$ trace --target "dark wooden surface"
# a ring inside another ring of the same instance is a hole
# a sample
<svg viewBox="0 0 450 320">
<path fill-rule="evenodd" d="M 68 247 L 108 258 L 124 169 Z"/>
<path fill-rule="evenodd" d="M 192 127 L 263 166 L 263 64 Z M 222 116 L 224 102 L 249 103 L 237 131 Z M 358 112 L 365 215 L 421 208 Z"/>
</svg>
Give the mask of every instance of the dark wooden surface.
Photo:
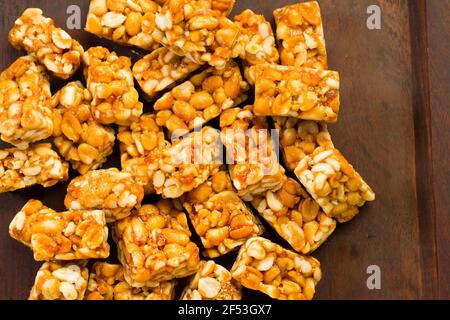
<svg viewBox="0 0 450 320">
<path fill-rule="evenodd" d="M 450 298 L 449 222 L 449 144 L 450 70 L 447 65 L 450 54 L 450 1 L 350 0 L 321 0 L 321 5 L 330 64 L 330 68 L 340 72 L 342 81 L 342 110 L 338 123 L 330 126 L 334 142 L 377 193 L 377 200 L 363 208 L 360 215 L 352 222 L 339 226 L 332 237 L 314 254 L 322 263 L 324 277 L 317 290 L 316 299 L 413 299 Z M 38 198 L 56 210 L 62 210 L 66 183 L 47 189 L 36 187 L 0 195 L 0 299 L 26 299 L 40 263 L 34 262 L 30 250 L 8 237 L 8 225 L 14 215 L 29 198 Z M 83 27 L 88 6 L 88 0 L 25 0 L 12 2 L 0 0 L 0 39 L 4 42 L 0 54 L 0 70 L 4 69 L 21 54 L 7 44 L 7 33 L 14 21 L 26 7 L 40 7 L 61 26 L 65 26 L 67 5 L 76 4 L 81 6 Z M 268 1 L 238 0 L 233 15 L 246 8 L 265 14 L 266 18 L 272 19 L 272 9 L 297 1 L 288 0 Z M 97 38 L 81 30 L 68 31 L 85 46 L 103 45 L 120 53 L 138 57 L 131 50 Z M 382 29 L 370 30 L 366 27 L 367 7 L 378 2 L 382 11 Z M 367 269 L 371 264 L 381 267 L 381 290 L 369 290 L 366 285 Z M 229 268 L 235 255 L 230 254 L 219 260 Z M 250 299 L 263 298 L 260 294 L 245 290 L 244 297 Z M 117 151 L 109 160 L 107 166 L 118 165 Z M 287 247 L 272 231 L 266 235 Z M 62 83 L 54 82 L 51 90 L 56 90 Z M 151 110 L 151 105 L 146 104 L 146 110 Z"/>
<path fill-rule="evenodd" d="M 435 198 L 436 226 L 436 241 L 437 245 L 436 256 L 438 268 L 437 281 L 437 289 L 439 297 L 449 299 L 450 295 L 450 256 L 449 252 L 450 234 L 448 227 L 450 223 L 450 207 L 449 203 L 450 191 L 450 159 L 448 153 L 450 149 L 450 117 L 449 113 L 450 101 L 450 70 L 448 62 L 450 55 L 450 1 L 446 0 L 429 6 L 428 11 L 428 22 L 429 36 L 428 40 L 429 48 L 428 52 L 429 58 L 428 68 L 429 72 L 431 121 L 433 169 L 433 190 Z"/>
</svg>

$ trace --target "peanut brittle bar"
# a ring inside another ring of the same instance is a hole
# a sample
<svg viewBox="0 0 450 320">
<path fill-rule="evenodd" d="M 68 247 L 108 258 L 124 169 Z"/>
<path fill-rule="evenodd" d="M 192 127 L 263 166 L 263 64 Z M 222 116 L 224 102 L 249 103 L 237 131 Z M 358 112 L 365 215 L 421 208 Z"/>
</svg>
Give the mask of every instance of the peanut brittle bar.
<svg viewBox="0 0 450 320">
<path fill-rule="evenodd" d="M 34 145 L 24 151 L 14 148 L 0 150 L 0 193 L 25 188 L 37 184 L 47 187 L 54 186 L 57 182 L 68 180 L 68 164 L 62 160 L 56 152 L 52 150 L 50 143 L 46 144 L 40 144 Z"/>
<path fill-rule="evenodd" d="M 185 288 L 180 299 L 181 300 L 240 300 L 242 296 L 240 285 L 232 278 L 230 272 L 220 265 L 211 260 L 207 261 L 201 261 L 199 269 Z"/>
<path fill-rule="evenodd" d="M 161 195 L 165 198 L 178 198 L 184 193 L 192 190 L 207 180 L 212 175 L 218 172 L 222 162 L 222 145 L 220 139 L 220 133 L 215 129 L 211 127 L 205 127 L 200 131 L 195 131 L 184 138 L 174 142 L 171 147 L 164 151 L 158 165 L 159 170 L 154 173 L 153 178 L 153 185 L 157 194 Z"/>
<path fill-rule="evenodd" d="M 35 56 L 24 56 L 19 58 L 0 74 L 0 129 L 1 139 L 6 142 L 10 143 L 21 149 L 26 149 L 30 143 L 45 139 L 51 135 L 53 131 L 52 111 L 50 105 L 51 98 L 50 85 L 49 81 L 43 66 L 39 64 Z"/>
<path fill-rule="evenodd" d="M 13 219 L 9 226 L 9 230 L 10 236 L 28 246 L 33 250 L 35 261 L 50 260 L 71 260 L 95 258 L 105 258 L 109 256 L 109 244 L 107 243 L 108 233 L 104 213 L 99 210 L 78 210 L 62 212 L 57 212 L 45 206 L 38 200 L 29 200 Z"/>
<path fill-rule="evenodd" d="M 220 117 L 220 126 L 222 130 L 222 139 L 227 151 L 227 164 L 229 164 L 229 171 L 234 186 L 238 191 L 238 195 L 245 201 L 251 201 L 255 195 L 262 195 L 269 190 L 275 191 L 281 187 L 285 179 L 285 170 L 279 163 L 274 144 L 267 125 L 266 119 L 262 117 L 255 117 L 253 111 L 253 106 L 247 106 L 244 108 L 235 108 L 224 111 Z"/>
<path fill-rule="evenodd" d="M 144 188 L 144 192 L 148 194 L 156 193 L 153 186 L 153 178 L 154 174 L 158 169 L 158 164 L 164 150 L 170 147 L 170 143 L 165 139 L 164 133 L 162 128 L 156 124 L 155 118 L 155 114 L 142 114 L 138 121 L 133 123 L 128 127 L 123 126 L 119 127 L 118 140 L 120 141 L 121 165 L 123 171 L 131 173 L 136 182 L 140 183 Z"/>
<path fill-rule="evenodd" d="M 274 14 L 276 25 L 276 35 L 280 51 L 281 61 L 283 65 L 289 65 L 297 67 L 308 67 L 318 69 L 328 69 L 326 49 L 321 16 L 319 4 L 315 1 L 310 1 L 287 6 L 275 10 Z"/>
<path fill-rule="evenodd" d="M 120 171 L 116 168 L 104 169 L 91 171 L 81 176 L 74 178 L 69 184 L 64 202 L 66 208 L 71 210 L 92 209 L 99 209 L 105 212 L 107 222 L 111 222 L 122 219 L 130 215 L 133 208 L 139 207 L 144 195 L 143 187 L 135 181 L 130 173 Z"/>
<path fill-rule="evenodd" d="M 294 172 L 300 181 L 309 193 L 318 203 L 326 214 L 337 219 L 340 222 L 346 222 L 354 218 L 359 212 L 359 207 L 363 206 L 366 201 L 372 201 L 376 198 L 374 192 L 354 169 L 337 149 L 320 147 L 315 150 L 311 155 L 305 157 L 298 165 Z"/>
<path fill-rule="evenodd" d="M 208 181 L 191 191 L 182 199 L 184 207 L 188 213 L 195 230 L 200 237 L 203 245 L 206 250 L 205 255 L 211 258 L 215 258 L 231 251 L 243 244 L 248 238 L 262 234 L 265 230 L 256 216 L 249 210 L 243 201 L 239 198 L 232 185 L 231 180 L 226 171 L 220 171 L 209 178 Z"/>
<path fill-rule="evenodd" d="M 83 48 L 78 41 L 74 40 L 67 32 L 62 29 L 55 26 L 53 19 L 44 17 L 41 9 L 35 8 L 28 8 L 23 13 L 15 22 L 14 27 L 9 31 L 8 39 L 13 46 L 19 49 L 24 49 L 30 54 L 35 53 L 38 59 L 47 69 L 50 73 L 59 78 L 66 79 L 70 77 L 76 72 L 80 65 L 82 56 L 84 52 Z"/>
<path fill-rule="evenodd" d="M 289 171 L 294 171 L 300 161 L 306 156 L 312 154 L 317 147 L 324 147 L 328 146 L 333 147 L 333 143 L 327 128 L 327 124 L 323 122 L 319 122 L 308 120 L 304 120 L 287 117 L 274 117 L 274 124 L 276 129 L 279 130 L 280 144 L 281 149 L 286 166 Z"/>
<path fill-rule="evenodd" d="M 152 34 L 155 27 L 155 14 L 161 8 L 156 2 L 149 0 L 91 0 L 90 3 L 85 30 L 97 36 L 111 40 L 121 44 L 139 47 L 148 50 L 154 50 L 161 45 L 153 39 Z"/>
<path fill-rule="evenodd" d="M 244 74 L 246 79 L 250 84 L 254 85 L 255 82 L 253 65 L 268 63 L 277 63 L 279 60 L 279 54 L 275 44 L 275 39 L 272 28 L 269 22 L 265 19 L 263 15 L 259 15 L 248 9 L 247 9 L 234 18 L 235 23 L 240 26 L 241 32 L 236 46 L 234 50 L 238 50 L 240 58 L 244 60 Z"/>
<path fill-rule="evenodd" d="M 85 261 L 80 261 L 76 262 L 45 262 L 41 267 L 37 273 L 36 278 L 28 299 L 31 300 L 82 300 L 84 296 L 87 286 L 89 273 Z"/>
<path fill-rule="evenodd" d="M 308 68 L 297 68 L 288 66 L 272 65 L 255 65 L 255 98 L 254 111 L 256 115 L 265 116 L 285 116 L 308 120 L 331 122 L 336 122 L 338 115 L 340 105 L 339 96 L 339 73 L 334 71 L 324 70 L 319 70 Z"/>
<path fill-rule="evenodd" d="M 186 57 L 182 57 L 177 55 L 166 48 L 162 47 L 145 56 L 134 64 L 132 70 L 134 77 L 137 80 L 147 99 L 150 99 L 163 90 L 172 86 L 178 81 L 184 79 L 192 72 L 198 69 L 200 65 L 191 61 Z"/>
<path fill-rule="evenodd" d="M 234 56 L 233 48 L 239 36 L 240 31 L 239 27 L 226 17 L 234 5 L 234 1 L 229 0 L 215 1 L 185 0 L 168 0 L 156 15 L 155 22 L 157 29 L 153 34 L 154 38 L 163 45 L 176 54 L 182 56 L 186 56 L 192 61 L 199 64 L 208 64 L 219 69 L 224 68 L 228 60 Z"/>
<path fill-rule="evenodd" d="M 154 103 L 154 108 L 157 112 L 157 116 L 156 120 L 159 125 L 167 127 L 170 133 L 182 134 L 202 125 L 210 120 L 219 116 L 222 111 L 232 107 L 246 100 L 249 86 L 242 78 L 239 67 L 234 61 L 230 61 L 224 69 L 218 70 L 211 67 L 204 71 L 192 77 L 187 81 L 181 84 L 165 94 Z"/>
<path fill-rule="evenodd" d="M 245 287 L 254 290 L 260 291 L 275 299 L 286 300 L 311 300 L 314 296 L 317 283 L 321 280 L 322 274 L 320 264 L 315 258 L 307 256 L 300 255 L 288 250 L 284 249 L 280 246 L 262 237 L 250 238 L 241 248 L 238 257 L 231 270 L 232 277 L 237 280 Z"/>
<path fill-rule="evenodd" d="M 298 252 L 304 254 L 310 254 L 315 250 L 329 237 L 336 227 L 336 221 L 323 213 L 319 206 L 302 188 L 295 180 L 290 178 L 286 180 L 281 189 L 275 192 L 269 191 L 263 196 L 257 197 L 252 201 L 252 205 L 260 214 L 276 231 L 283 238 Z"/>
<path fill-rule="evenodd" d="M 171 200 L 161 200 L 157 203 L 144 205 L 138 209 L 130 216 L 117 222 L 113 229 L 113 236 L 118 246 L 118 257 L 124 268 L 124 275 L 127 282 L 134 287 L 156 287 L 160 282 L 188 276 L 196 272 L 199 265 L 199 250 L 195 243 L 190 240 L 191 234 L 189 230 L 186 216 L 180 208 L 176 208 Z"/>
<path fill-rule="evenodd" d="M 131 58 L 123 56 L 117 56 L 116 52 L 111 52 L 107 49 L 102 47 L 92 47 L 83 54 L 83 61 L 85 65 L 84 72 L 88 88 L 93 98 L 91 103 L 92 113 L 95 119 L 103 124 L 108 124 L 115 123 L 119 125 L 128 125 L 138 120 L 143 111 L 143 104 L 139 100 L 139 96 L 137 91 L 134 87 L 134 82 L 131 70 Z"/>
<path fill-rule="evenodd" d="M 125 280 L 123 272 L 123 265 L 111 264 L 103 262 L 96 262 L 93 266 L 92 270 L 90 274 L 86 293 L 85 300 L 173 300 L 175 293 L 176 280 L 161 282 L 157 287 L 151 288 L 146 287 L 134 288 L 129 285 Z"/>
<path fill-rule="evenodd" d="M 62 156 L 71 163 L 72 168 L 83 174 L 90 170 L 94 170 L 100 167 L 106 161 L 108 156 L 112 153 L 115 139 L 115 131 L 110 127 L 99 123 L 92 117 L 90 105 L 91 96 L 88 90 L 84 88 L 81 82 L 70 82 L 56 93 L 52 99 L 54 129 L 53 136 L 55 137 L 54 142 Z"/>
<path fill-rule="evenodd" d="M 275 45 L 275 40 L 271 25 L 264 17 L 263 15 L 259 15 L 248 9 L 247 9 L 235 17 L 234 20 L 242 29 L 238 42 L 242 47 L 240 51 L 240 57 L 248 63 L 248 64 L 253 65 L 267 63 L 275 63 L 279 60 L 279 55 Z"/>
</svg>

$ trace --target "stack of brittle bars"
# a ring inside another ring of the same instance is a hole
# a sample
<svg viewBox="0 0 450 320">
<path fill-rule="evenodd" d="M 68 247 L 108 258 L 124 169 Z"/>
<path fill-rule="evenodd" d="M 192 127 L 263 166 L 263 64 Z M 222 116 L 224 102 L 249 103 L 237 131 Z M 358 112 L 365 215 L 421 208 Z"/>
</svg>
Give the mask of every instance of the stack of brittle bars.
<svg viewBox="0 0 450 320">
<path fill-rule="evenodd" d="M 276 31 L 264 16 L 248 9 L 229 19 L 235 0 L 91 0 L 85 31 L 120 44 L 145 50 L 146 54 L 136 61 L 99 46 L 85 48 L 39 9 L 29 8 L 16 20 L 8 36 L 10 44 L 28 54 L 19 58 L 0 74 L 0 138 L 14 147 L 0 150 L 0 192 L 9 192 L 38 184 L 46 188 L 68 179 L 69 166 L 80 174 L 69 182 L 64 203 L 66 211 L 56 212 L 37 199 L 30 199 L 14 217 L 9 227 L 10 236 L 32 249 L 35 260 L 44 262 L 37 275 L 28 299 L 48 299 L 167 300 L 176 298 L 177 278 L 190 278 L 179 299 L 237 300 L 242 298 L 241 286 L 260 291 L 275 299 L 312 299 L 322 275 L 320 262 L 310 255 L 330 237 L 338 224 L 352 220 L 366 202 L 375 200 L 375 194 L 333 143 L 326 124 L 337 122 L 340 107 L 339 72 L 329 70 L 320 9 L 316 1 L 293 4 L 274 10 Z M 112 155 L 116 139 L 120 146 L 120 168 L 101 169 L 108 157 Z M 264 237 L 267 226 L 276 231 L 291 248 L 285 248 Z M 236 252 L 234 264 L 228 270 L 213 259 Z M 66 85 L 56 92 L 50 91 L 50 76 L 66 80 Z M 110 257 L 110 245 L 117 246 L 118 257 L 116 264 L 94 260 Z M 81 66 L 85 81 L 72 78 Z M 192 231 L 199 236 L 201 242 L 195 243 Z M 144 199 L 153 194 L 151 204 Z M 108 243 L 110 233 L 114 242 Z"/>
</svg>

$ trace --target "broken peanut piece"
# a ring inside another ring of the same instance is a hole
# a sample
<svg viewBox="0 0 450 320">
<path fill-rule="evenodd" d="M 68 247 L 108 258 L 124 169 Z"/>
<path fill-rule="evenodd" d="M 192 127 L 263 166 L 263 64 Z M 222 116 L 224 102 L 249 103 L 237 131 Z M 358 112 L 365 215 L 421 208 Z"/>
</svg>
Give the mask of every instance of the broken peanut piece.
<svg viewBox="0 0 450 320">
<path fill-rule="evenodd" d="M 235 108 L 224 111 L 220 117 L 221 136 L 227 151 L 227 164 L 229 164 L 229 170 L 233 185 L 238 191 L 238 195 L 245 201 L 252 201 L 255 195 L 262 195 L 269 191 L 275 191 L 280 189 L 285 179 L 285 170 L 279 163 L 274 143 L 268 128 L 268 125 L 264 117 L 255 117 L 253 110 L 253 106 L 247 106 L 243 108 Z"/>
<path fill-rule="evenodd" d="M 11 44 L 18 49 L 24 49 L 30 54 L 36 54 L 38 59 L 47 69 L 51 74 L 62 79 L 67 79 L 73 75 L 79 68 L 84 51 L 79 42 L 75 40 L 64 30 L 55 26 L 53 19 L 44 17 L 41 9 L 35 8 L 28 8 L 23 13 L 15 22 L 14 26 L 10 31 L 8 37 Z"/>
<path fill-rule="evenodd" d="M 175 293 L 175 280 L 161 282 L 157 287 L 151 288 L 147 287 L 133 288 L 126 282 L 123 273 L 123 269 L 122 265 L 106 263 L 107 262 L 96 262 L 93 266 L 89 278 L 86 294 L 84 299 L 87 300 L 173 300 Z"/>
<path fill-rule="evenodd" d="M 221 171 L 211 176 L 208 181 L 186 194 L 182 199 L 183 205 L 188 213 L 195 230 L 200 237 L 205 250 L 205 255 L 211 258 L 215 258 L 236 249 L 245 242 L 248 238 L 262 234 L 264 232 L 264 228 L 256 216 L 249 210 L 245 204 L 238 196 L 226 171 Z"/>
<path fill-rule="evenodd" d="M 103 212 L 99 210 L 78 210 L 62 212 L 57 212 L 43 205 L 41 201 L 37 200 L 29 200 L 13 219 L 9 226 L 9 233 L 11 237 L 30 247 L 34 254 L 35 261 L 50 260 L 72 260 L 96 258 L 105 258 L 109 256 L 109 244 L 107 243 L 108 233 L 105 217 Z"/>
<path fill-rule="evenodd" d="M 132 70 L 134 77 L 138 82 L 147 99 L 149 100 L 157 94 L 165 89 L 172 87 L 176 82 L 186 78 L 191 73 L 200 68 L 199 64 L 193 62 L 186 57 L 182 57 L 177 55 L 166 48 L 162 47 L 145 56 L 134 64 Z"/>
<path fill-rule="evenodd" d="M 362 207 L 366 201 L 371 201 L 375 200 L 375 195 L 373 191 L 336 148 L 327 147 L 329 148 L 319 147 L 311 155 L 307 156 L 300 162 L 295 170 L 295 174 L 299 180 L 310 194 L 318 203 L 326 214 L 337 219 L 340 222 L 346 222 L 354 218 L 359 212 L 359 207 Z"/>
<path fill-rule="evenodd" d="M 219 69 L 223 69 L 228 61 L 233 57 L 233 48 L 239 36 L 240 31 L 239 27 L 226 17 L 234 5 L 234 1 L 167 0 L 155 17 L 156 29 L 152 34 L 155 39 L 167 48 L 176 54 L 181 56 L 185 56 L 197 64 L 208 64 Z"/>
<path fill-rule="evenodd" d="M 135 181 L 130 173 L 120 171 L 116 168 L 104 169 L 91 171 L 81 176 L 74 178 L 69 184 L 64 202 L 66 208 L 70 210 L 93 209 L 103 210 L 106 216 L 107 223 L 122 219 L 130 215 L 133 208 L 139 207 L 144 195 L 143 187 Z"/>
<path fill-rule="evenodd" d="M 249 88 L 248 84 L 243 80 L 238 66 L 234 61 L 230 61 L 224 69 L 218 70 L 211 67 L 200 73 L 191 77 L 189 80 L 177 86 L 157 100 L 153 107 L 157 111 L 156 118 L 158 125 L 164 126 L 169 130 L 169 134 L 174 133 L 179 135 L 190 131 L 219 116 L 222 111 L 239 104 L 247 99 L 246 93 Z"/>
<path fill-rule="evenodd" d="M 79 81 L 68 83 L 53 96 L 52 100 L 54 129 L 53 136 L 55 137 L 54 142 L 62 156 L 71 163 L 72 168 L 83 174 L 89 171 L 100 168 L 110 154 L 112 153 L 115 139 L 115 131 L 109 126 L 100 124 L 93 118 L 90 107 L 91 97 L 89 92 Z"/>
<path fill-rule="evenodd" d="M 164 150 L 170 147 L 170 142 L 165 139 L 164 133 L 162 127 L 158 126 L 155 120 L 155 115 L 151 113 L 141 115 L 138 121 L 133 123 L 129 126 L 119 126 L 118 140 L 120 141 L 121 163 L 122 171 L 130 173 L 136 182 L 140 183 L 144 188 L 145 194 L 151 194 L 156 193 L 153 184 L 153 176 L 158 169 L 160 159 Z"/>
<path fill-rule="evenodd" d="M 187 219 L 181 208 L 177 208 L 171 200 L 161 200 L 156 203 L 144 205 L 128 217 L 115 223 L 113 227 L 113 237 L 117 244 L 119 260 L 124 267 L 124 276 L 128 284 L 134 287 L 157 287 L 160 282 L 188 276 L 196 272 L 199 266 L 199 248 L 190 239 L 191 234 L 188 227 Z"/>
<path fill-rule="evenodd" d="M 38 184 L 47 187 L 53 186 L 59 182 L 64 181 L 68 179 L 68 164 L 62 160 L 56 152 L 52 149 L 50 143 L 46 144 L 36 144 L 25 150 L 14 148 L 0 150 L 0 193 L 12 191 Z"/>
<path fill-rule="evenodd" d="M 315 1 L 309 1 L 286 6 L 275 10 L 274 14 L 276 26 L 276 36 L 280 52 L 281 62 L 284 65 L 299 67 L 306 67 L 325 70 L 328 69 L 326 49 L 322 21 L 319 4 Z"/>
<path fill-rule="evenodd" d="M 319 122 L 308 120 L 304 120 L 288 117 L 273 117 L 275 127 L 279 132 L 280 146 L 287 169 L 293 172 L 301 160 L 306 156 L 312 154 L 317 147 L 324 147 L 328 146 L 333 147 L 333 143 L 327 128 L 327 124 L 323 122 Z"/>
<path fill-rule="evenodd" d="M 339 95 L 339 73 L 334 71 L 324 70 L 319 70 L 308 68 L 297 68 L 288 66 L 272 65 L 265 64 L 255 66 L 255 96 L 254 111 L 256 115 L 263 116 L 285 116 L 308 120 L 323 121 L 332 123 L 337 121 L 340 106 Z"/>
<path fill-rule="evenodd" d="M 256 197 L 252 202 L 253 206 L 260 214 L 275 230 L 278 234 L 282 237 L 298 252 L 304 254 L 310 254 L 320 246 L 334 232 L 336 225 L 336 221 L 323 213 L 319 206 L 302 188 L 295 180 L 288 178 L 281 189 L 275 192 L 269 191 L 264 196 Z"/>
<path fill-rule="evenodd" d="M 286 300 L 310 300 L 313 298 L 317 284 L 322 279 L 322 274 L 320 264 L 315 258 L 307 256 L 300 255 L 288 250 L 284 249 L 280 246 L 262 237 L 250 238 L 241 248 L 238 257 L 231 270 L 232 277 L 240 282 L 245 287 L 254 290 L 260 291 L 275 299 Z"/>
<path fill-rule="evenodd" d="M 29 144 L 50 137 L 53 131 L 50 84 L 43 65 L 39 63 L 34 55 L 24 56 L 19 58 L 0 74 L 0 131 L 1 139 L 23 150 L 28 148 Z"/>
<path fill-rule="evenodd" d="M 35 282 L 32 288 L 28 299 L 31 300 L 84 300 L 83 299 L 87 285 L 89 273 L 85 261 L 80 261 L 76 262 L 45 262 L 38 271 L 36 277 Z"/>
<path fill-rule="evenodd" d="M 154 40 L 151 34 L 155 27 L 155 14 L 161 8 L 156 2 L 149 0 L 91 0 L 89 8 L 85 30 L 97 36 L 111 40 L 120 44 L 134 46 L 148 50 L 154 50 L 161 45 Z"/>
<path fill-rule="evenodd" d="M 139 100 L 139 96 L 137 91 L 134 87 L 134 81 L 131 69 L 131 58 L 123 56 L 117 56 L 116 52 L 111 52 L 107 49 L 102 47 L 92 47 L 87 50 L 83 56 L 84 68 L 84 73 L 87 83 L 87 87 L 92 96 L 92 100 L 91 105 L 93 117 L 102 124 L 108 124 L 115 123 L 119 125 L 129 125 L 137 120 L 143 111 L 143 104 Z"/>
<path fill-rule="evenodd" d="M 217 264 L 213 260 L 201 261 L 199 269 L 185 288 L 180 299 L 181 300 L 240 300 L 242 296 L 240 285 L 231 276 L 230 272 L 222 266 Z"/>
</svg>

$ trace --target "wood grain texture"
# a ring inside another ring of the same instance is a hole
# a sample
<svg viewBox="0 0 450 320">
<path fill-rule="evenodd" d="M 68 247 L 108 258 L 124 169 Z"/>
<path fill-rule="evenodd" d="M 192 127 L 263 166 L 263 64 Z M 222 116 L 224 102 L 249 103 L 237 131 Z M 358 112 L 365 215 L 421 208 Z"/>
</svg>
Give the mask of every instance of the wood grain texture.
<svg viewBox="0 0 450 320">
<path fill-rule="evenodd" d="M 450 70 L 449 66 L 450 48 L 450 14 L 450 1 L 429 1 L 427 13 L 428 39 L 429 69 L 430 97 L 432 139 L 433 175 L 436 215 L 436 232 L 438 275 L 438 298 L 443 299 L 450 299 L 450 256 L 449 252 L 450 236 L 448 229 L 450 222 L 450 206 L 449 202 L 450 192 L 450 160 L 449 156 L 450 144 Z"/>
<path fill-rule="evenodd" d="M 411 6 L 412 1 L 400 0 L 321 0 L 330 69 L 340 71 L 342 82 L 342 110 L 338 123 L 330 127 L 335 144 L 377 193 L 377 200 L 363 208 L 360 215 L 352 222 L 339 226 L 333 236 L 314 254 L 322 263 L 324 278 L 317 289 L 316 299 L 398 299 L 449 298 L 449 264 L 448 247 L 449 235 L 447 228 L 449 221 L 449 165 L 446 153 L 449 149 L 449 119 L 448 115 L 450 71 L 444 64 L 450 55 L 449 44 L 442 41 L 449 38 L 449 1 L 422 1 L 417 5 Z M 57 210 L 62 210 L 66 183 L 47 189 L 36 187 L 0 195 L 0 291 L 0 299 L 26 299 L 40 263 L 34 262 L 30 250 L 8 237 L 8 225 L 14 215 L 29 198 L 37 198 Z M 4 69 L 21 54 L 7 44 L 7 34 L 14 21 L 26 7 L 36 6 L 43 9 L 45 15 L 53 17 L 59 26 L 65 26 L 67 5 L 80 4 L 84 23 L 88 5 L 88 0 L 24 0 L 15 2 L 0 1 L 3 12 L 0 18 L 0 36 L 4 44 L 0 53 L 0 69 Z M 272 12 L 275 8 L 297 2 L 290 0 L 266 1 L 238 0 L 232 16 L 249 7 L 273 21 Z M 137 59 L 141 52 L 102 40 L 81 30 L 67 30 L 85 46 L 102 45 Z M 366 26 L 367 7 L 377 2 L 382 10 L 382 30 L 368 30 Z M 366 268 L 371 265 L 379 265 L 382 271 L 382 290 L 368 290 Z M 263 299 L 264 295 L 246 289 L 243 296 L 248 299 Z M 218 259 L 227 267 L 231 266 L 235 253 Z M 266 236 L 288 247 L 286 243 L 269 230 Z M 106 166 L 118 165 L 117 148 Z M 51 84 L 54 92 L 60 85 L 60 81 Z M 424 52 L 429 41 L 430 47 L 429 53 Z M 416 38 L 424 32 L 428 37 Z M 145 104 L 146 110 L 151 110 L 151 105 Z M 419 120 L 423 114 L 426 120 Z"/>
<path fill-rule="evenodd" d="M 429 80 L 429 70 L 428 66 L 429 58 L 427 49 L 428 43 L 428 32 L 416 32 L 416 30 L 427 30 L 427 5 L 425 0 L 421 0 L 410 3 L 410 22 L 413 69 L 413 108 L 415 135 L 415 153 L 416 179 L 415 186 L 417 195 L 417 199 L 419 223 L 419 231 L 421 243 L 421 260 L 423 270 L 430 270 L 422 275 L 424 297 L 429 299 L 437 296 L 438 276 L 437 266 L 436 221 L 436 214 L 434 194 L 433 177 L 429 172 L 433 172 L 432 154 L 431 131 L 430 87 Z"/>
</svg>

